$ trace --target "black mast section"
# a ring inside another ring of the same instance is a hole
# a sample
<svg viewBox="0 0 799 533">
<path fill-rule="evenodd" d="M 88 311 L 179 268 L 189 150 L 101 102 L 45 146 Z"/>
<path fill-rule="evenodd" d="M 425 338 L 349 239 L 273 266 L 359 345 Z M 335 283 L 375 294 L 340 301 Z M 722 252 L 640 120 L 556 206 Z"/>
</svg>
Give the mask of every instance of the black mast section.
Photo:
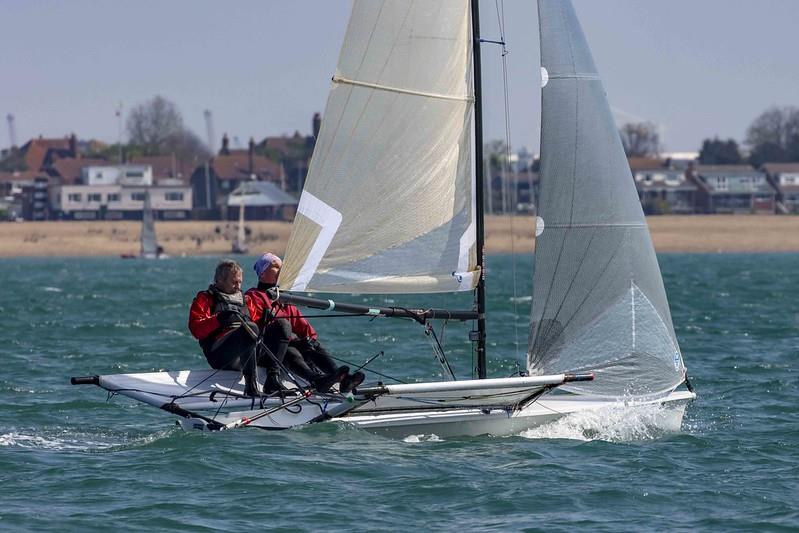
<svg viewBox="0 0 799 533">
<path fill-rule="evenodd" d="M 483 150 L 481 88 L 481 61 L 479 19 L 479 0 L 471 0 L 472 39 L 473 53 L 474 99 L 475 156 L 476 218 L 476 256 L 477 264 L 480 269 L 480 277 L 476 288 L 477 294 L 477 377 L 481 379 L 486 378 L 486 334 L 485 311 L 486 310 L 484 250 L 484 197 Z"/>
</svg>

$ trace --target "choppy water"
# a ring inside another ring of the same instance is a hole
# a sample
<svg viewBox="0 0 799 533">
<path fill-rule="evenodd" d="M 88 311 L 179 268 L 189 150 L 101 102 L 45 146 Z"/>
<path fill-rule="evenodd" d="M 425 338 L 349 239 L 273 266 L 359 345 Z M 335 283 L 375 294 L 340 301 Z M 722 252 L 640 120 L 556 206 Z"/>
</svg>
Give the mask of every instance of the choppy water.
<svg viewBox="0 0 799 533">
<path fill-rule="evenodd" d="M 216 433 L 186 433 L 174 426 L 170 415 L 122 398 L 108 402 L 100 388 L 69 386 L 68 376 L 200 367 L 205 363 L 184 323 L 192 296 L 206 285 L 216 259 L 196 258 L 143 262 L 112 259 L 24 259 L 0 261 L 0 362 L 0 530 L 250 530 L 254 529 L 443 530 L 796 530 L 799 526 L 799 391 L 796 383 L 799 336 L 799 255 L 666 255 L 660 257 L 678 335 L 699 399 L 689 406 L 681 431 L 668 427 L 668 413 L 659 408 L 579 415 L 513 437 L 442 439 L 426 434 L 397 442 L 342 425 L 325 424 L 284 432 L 245 430 Z M 373 368 L 397 377 L 438 377 L 441 373 L 419 326 L 394 320 L 314 319 L 328 347 L 346 360 L 361 361 L 384 349 Z M 530 259 L 518 260 L 515 296 L 511 258 L 493 255 L 489 260 L 491 376 L 510 375 L 522 359 L 529 315 Z M 442 333 L 457 374 L 467 376 L 473 363 L 465 328 L 452 324 Z M 244 284 L 255 282 L 248 269 Z M 429 305 L 448 305 L 437 297 Z M 411 303 L 398 297 L 389 303 Z"/>
</svg>

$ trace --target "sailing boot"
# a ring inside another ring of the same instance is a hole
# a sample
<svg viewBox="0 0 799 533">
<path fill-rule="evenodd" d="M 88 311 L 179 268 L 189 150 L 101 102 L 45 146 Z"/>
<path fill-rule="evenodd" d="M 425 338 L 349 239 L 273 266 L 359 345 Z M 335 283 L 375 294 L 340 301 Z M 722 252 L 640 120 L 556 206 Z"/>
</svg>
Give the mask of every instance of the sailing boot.
<svg viewBox="0 0 799 533">
<path fill-rule="evenodd" d="M 260 397 L 261 395 L 258 390 L 257 375 L 255 352 L 254 350 L 252 352 L 243 363 L 242 373 L 245 381 L 244 394 L 250 397 Z"/>
<path fill-rule="evenodd" d="M 365 378 L 365 374 L 361 372 L 357 371 L 355 373 L 346 376 L 341 380 L 339 389 L 342 394 L 346 394 L 356 389 L 363 382 Z"/>
<path fill-rule="evenodd" d="M 264 388 L 264 393 L 271 396 L 276 393 L 278 393 L 282 399 L 286 390 L 282 383 L 278 372 L 270 369 L 267 374 L 266 380 Z"/>
<path fill-rule="evenodd" d="M 348 376 L 349 370 L 349 366 L 341 366 L 334 372 L 326 374 L 311 380 L 311 383 L 318 392 L 329 392 L 330 388 L 336 383 L 340 382 Z"/>
</svg>

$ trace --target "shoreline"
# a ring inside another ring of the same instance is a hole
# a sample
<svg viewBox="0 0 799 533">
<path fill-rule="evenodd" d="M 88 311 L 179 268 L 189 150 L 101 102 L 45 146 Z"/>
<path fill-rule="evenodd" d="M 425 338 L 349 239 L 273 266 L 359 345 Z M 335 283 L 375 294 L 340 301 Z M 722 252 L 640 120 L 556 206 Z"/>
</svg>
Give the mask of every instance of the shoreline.
<svg viewBox="0 0 799 533">
<path fill-rule="evenodd" d="M 646 218 L 657 253 L 744 253 L 799 252 L 799 216 L 753 215 L 666 215 Z M 138 253 L 141 223 L 137 221 L 48 221 L 44 222 L 10 222 L 0 224 L 0 258 L 24 257 L 113 256 Z M 159 242 L 169 256 L 222 256 L 230 254 L 236 223 L 223 221 L 166 221 L 155 224 Z M 534 218 L 530 216 L 486 216 L 486 253 L 531 253 L 534 245 Z M 248 243 L 252 255 L 270 250 L 280 255 L 284 254 L 292 223 L 272 221 L 253 221 L 246 224 L 249 230 Z"/>
</svg>

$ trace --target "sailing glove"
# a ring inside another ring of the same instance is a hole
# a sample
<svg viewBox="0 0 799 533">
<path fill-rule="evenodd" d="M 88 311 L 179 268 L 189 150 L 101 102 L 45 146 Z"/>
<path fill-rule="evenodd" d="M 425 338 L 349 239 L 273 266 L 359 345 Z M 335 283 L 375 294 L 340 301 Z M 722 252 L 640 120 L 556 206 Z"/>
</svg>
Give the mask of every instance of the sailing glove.
<svg viewBox="0 0 799 533">
<path fill-rule="evenodd" d="M 238 319 L 238 313 L 230 310 L 223 310 L 216 314 L 217 319 L 221 327 L 225 327 L 229 326 Z"/>
</svg>

